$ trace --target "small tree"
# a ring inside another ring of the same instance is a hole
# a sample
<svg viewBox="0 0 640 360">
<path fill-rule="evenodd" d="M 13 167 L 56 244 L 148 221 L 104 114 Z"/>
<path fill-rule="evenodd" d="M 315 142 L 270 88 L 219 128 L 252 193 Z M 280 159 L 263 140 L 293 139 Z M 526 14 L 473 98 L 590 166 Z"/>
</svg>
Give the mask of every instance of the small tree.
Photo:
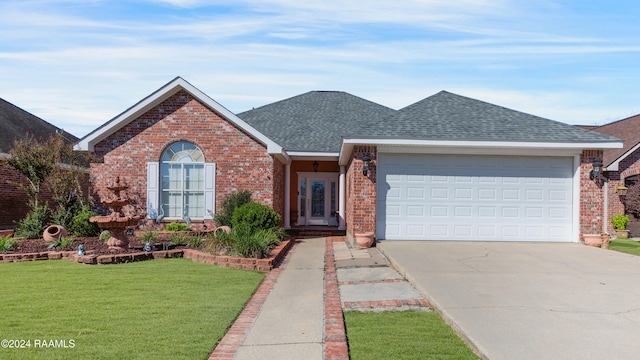
<svg viewBox="0 0 640 360">
<path fill-rule="evenodd" d="M 34 210 L 38 208 L 38 199 L 41 191 L 42 185 L 54 170 L 56 166 L 56 155 L 52 148 L 54 147 L 52 143 L 56 141 L 54 137 L 48 142 L 39 142 L 34 139 L 33 135 L 21 140 L 15 140 L 13 144 L 13 148 L 10 152 L 10 156 L 7 160 L 8 165 L 26 177 L 29 183 L 27 186 L 17 182 L 17 186 L 23 189 L 27 194 L 30 208 Z"/>
</svg>

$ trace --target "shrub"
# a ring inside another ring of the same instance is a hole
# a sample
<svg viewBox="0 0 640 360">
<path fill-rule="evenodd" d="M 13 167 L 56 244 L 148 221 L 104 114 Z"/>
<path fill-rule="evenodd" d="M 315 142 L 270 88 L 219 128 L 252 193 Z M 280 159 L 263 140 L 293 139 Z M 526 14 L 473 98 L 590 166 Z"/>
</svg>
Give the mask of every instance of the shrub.
<svg viewBox="0 0 640 360">
<path fill-rule="evenodd" d="M 143 242 L 147 243 L 147 242 L 151 243 L 156 241 L 158 237 L 158 232 L 153 230 L 146 230 L 140 238 Z"/>
<path fill-rule="evenodd" d="M 222 201 L 221 208 L 219 212 L 215 214 L 215 221 L 218 226 L 232 226 L 232 217 L 235 210 L 245 204 L 251 203 L 251 195 L 249 191 L 245 190 L 241 190 L 228 196 Z"/>
<path fill-rule="evenodd" d="M 6 236 L 0 236 L 0 252 L 5 252 L 9 251 L 13 249 L 17 246 L 17 241 L 9 235 L 4 235 Z"/>
<path fill-rule="evenodd" d="M 59 239 L 60 244 L 59 247 L 61 249 L 65 249 L 70 248 L 70 247 L 75 239 L 71 236 L 64 236 Z"/>
<path fill-rule="evenodd" d="M 199 247 L 202 245 L 203 241 L 202 237 L 198 236 L 192 236 L 187 239 L 187 245 L 188 245 L 195 248 Z"/>
<path fill-rule="evenodd" d="M 231 235 L 233 241 L 232 245 L 236 254 L 242 257 L 253 258 L 264 258 L 268 256 L 271 249 L 279 243 L 280 239 L 278 235 L 278 230 L 274 229 L 263 229 L 252 231 L 250 227 L 246 224 L 241 224 L 232 230 Z"/>
<path fill-rule="evenodd" d="M 32 211 L 28 213 L 26 217 L 18 222 L 18 225 L 15 231 L 15 235 L 19 237 L 34 238 L 41 238 L 44 231 L 48 225 L 49 215 L 49 209 L 44 206 L 36 206 Z"/>
<path fill-rule="evenodd" d="M 183 245 L 187 243 L 187 242 L 190 238 L 190 236 L 185 234 L 181 234 L 175 233 L 176 234 L 171 234 L 169 237 L 170 242 L 171 242 L 177 245 Z"/>
<path fill-rule="evenodd" d="M 90 217 L 98 215 L 98 214 L 90 210 L 87 206 L 83 206 L 80 210 L 72 219 L 69 225 L 68 231 L 72 234 L 77 236 L 88 237 L 97 236 L 102 232 L 98 225 L 89 221 Z"/>
<path fill-rule="evenodd" d="M 640 218 L 640 183 L 636 183 L 636 184 L 629 186 L 627 193 L 624 200 L 625 206 L 626 211 L 631 214 L 636 218 Z"/>
<path fill-rule="evenodd" d="M 177 223 L 173 222 L 168 224 L 164 227 L 165 232 L 166 231 L 189 231 L 190 229 L 188 225 L 184 223 Z"/>
<path fill-rule="evenodd" d="M 108 230 L 103 230 L 99 235 L 99 239 L 102 241 L 106 243 L 111 237 L 112 235 L 110 231 Z"/>
<path fill-rule="evenodd" d="M 280 215 L 276 213 L 273 209 L 260 203 L 252 202 L 241 206 L 234 211 L 232 218 L 232 229 L 241 225 L 248 225 L 250 233 L 258 230 L 271 229 L 278 227 L 280 223 Z"/>
<path fill-rule="evenodd" d="M 50 217 L 53 224 L 62 226 L 68 229 L 71 222 L 75 214 L 78 209 L 73 207 L 58 206 L 55 211 L 53 211 Z"/>
<path fill-rule="evenodd" d="M 629 224 L 630 220 L 628 216 L 628 215 L 617 214 L 611 218 L 611 221 L 615 229 L 620 230 L 626 230 L 626 229 Z"/>
</svg>

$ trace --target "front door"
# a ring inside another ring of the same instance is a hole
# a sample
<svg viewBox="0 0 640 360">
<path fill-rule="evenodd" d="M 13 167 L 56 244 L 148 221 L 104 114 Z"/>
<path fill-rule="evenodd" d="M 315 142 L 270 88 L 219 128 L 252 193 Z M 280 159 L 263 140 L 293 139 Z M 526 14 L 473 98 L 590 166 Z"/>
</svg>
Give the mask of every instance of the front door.
<svg viewBox="0 0 640 360">
<path fill-rule="evenodd" d="M 336 216 L 337 174 L 331 173 L 299 173 L 299 202 L 299 212 L 298 225 L 337 225 Z"/>
</svg>

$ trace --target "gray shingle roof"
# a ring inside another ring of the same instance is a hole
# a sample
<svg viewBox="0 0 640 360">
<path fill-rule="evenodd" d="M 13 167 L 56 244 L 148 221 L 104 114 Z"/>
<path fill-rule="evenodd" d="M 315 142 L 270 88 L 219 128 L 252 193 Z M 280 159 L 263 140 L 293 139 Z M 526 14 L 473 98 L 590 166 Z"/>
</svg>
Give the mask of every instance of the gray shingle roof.
<svg viewBox="0 0 640 360">
<path fill-rule="evenodd" d="M 38 139 L 48 139 L 51 135 L 55 135 L 59 128 L 32 114 L 0 98 L 0 152 L 7 152 L 13 148 L 13 141 L 16 139 L 22 139 L 27 137 L 27 133 Z M 65 133 L 64 136 L 70 143 L 78 140 L 75 136 Z"/>
<path fill-rule="evenodd" d="M 313 91 L 238 114 L 237 116 L 280 145 L 288 151 L 315 152 L 339 152 L 343 136 L 347 136 L 355 133 L 368 123 L 395 115 L 397 111 L 375 103 L 344 92 L 332 91 Z"/>
<path fill-rule="evenodd" d="M 620 140 L 613 137 L 585 130 L 566 124 L 517 111 L 443 91 L 399 110 L 398 116 L 384 119 L 361 128 L 359 132 L 364 136 L 409 139 L 440 140 L 501 141 L 546 142 L 614 142 Z"/>
</svg>

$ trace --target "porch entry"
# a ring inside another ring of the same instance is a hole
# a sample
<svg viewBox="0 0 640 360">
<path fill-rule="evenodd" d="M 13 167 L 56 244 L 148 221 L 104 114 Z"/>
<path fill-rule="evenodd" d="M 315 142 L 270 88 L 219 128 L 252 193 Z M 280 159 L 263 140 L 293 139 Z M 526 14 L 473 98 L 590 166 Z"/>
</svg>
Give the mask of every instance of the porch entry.
<svg viewBox="0 0 640 360">
<path fill-rule="evenodd" d="M 336 213 L 338 204 L 338 189 L 339 173 L 332 173 L 328 172 L 320 173 L 306 173 L 300 172 L 298 175 L 298 226 L 311 225 L 317 225 L 338 226 L 338 221 Z"/>
</svg>

